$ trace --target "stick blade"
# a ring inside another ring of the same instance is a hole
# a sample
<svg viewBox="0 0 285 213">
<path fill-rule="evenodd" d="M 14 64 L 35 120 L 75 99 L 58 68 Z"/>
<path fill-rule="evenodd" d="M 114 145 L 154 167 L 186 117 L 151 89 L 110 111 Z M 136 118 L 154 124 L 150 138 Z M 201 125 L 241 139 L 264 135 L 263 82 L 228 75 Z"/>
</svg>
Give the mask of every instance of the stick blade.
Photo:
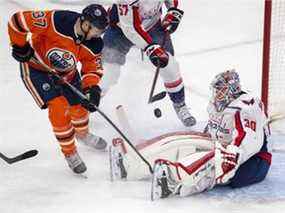
<svg viewBox="0 0 285 213">
<path fill-rule="evenodd" d="M 38 150 L 31 150 L 29 151 L 28 151 L 22 154 L 22 159 L 21 157 L 22 160 L 36 156 L 38 154 Z"/>
<path fill-rule="evenodd" d="M 166 93 L 167 94 L 164 90 L 163 92 L 161 92 L 153 96 L 149 101 L 149 103 L 151 103 L 161 100 L 165 97 L 166 97 Z"/>
</svg>

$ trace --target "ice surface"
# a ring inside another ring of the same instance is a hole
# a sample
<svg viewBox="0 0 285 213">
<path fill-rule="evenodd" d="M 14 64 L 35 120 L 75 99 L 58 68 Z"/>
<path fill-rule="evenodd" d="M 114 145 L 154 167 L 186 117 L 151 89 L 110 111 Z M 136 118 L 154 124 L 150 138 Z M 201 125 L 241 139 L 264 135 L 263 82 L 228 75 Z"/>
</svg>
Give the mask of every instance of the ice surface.
<svg viewBox="0 0 285 213">
<path fill-rule="evenodd" d="M 55 212 L 60 213 L 71 212 L 75 213 L 132 212 L 167 213 L 204 212 L 260 212 L 282 212 L 281 208 L 285 206 L 285 158 L 283 152 L 275 152 L 273 158 L 273 164 L 267 179 L 262 183 L 241 189 L 233 190 L 226 188 L 218 188 L 206 193 L 186 198 L 177 198 L 162 200 L 155 202 L 150 201 L 150 185 L 149 181 L 133 182 L 120 182 L 110 183 L 109 178 L 107 153 L 99 153 L 79 145 L 79 151 L 88 167 L 88 180 L 72 174 L 60 152 L 50 127 L 47 116 L 47 112 L 39 110 L 21 82 L 18 65 L 11 57 L 7 36 L 7 21 L 10 15 L 19 9 L 30 8 L 67 8 L 80 11 L 83 6 L 71 5 L 73 6 L 59 5 L 45 1 L 19 0 L 0 0 L 1 21 L 0 22 L 1 41 L 0 68 L 0 120 L 0 151 L 10 156 L 16 155 L 26 150 L 35 148 L 39 150 L 39 156 L 10 166 L 0 160 L 0 213 L 46 213 Z M 203 121 L 207 118 L 206 110 L 208 87 L 210 81 L 215 74 L 225 69 L 234 67 L 241 75 L 242 85 L 259 95 L 260 87 L 262 46 L 260 40 L 262 35 L 263 5 L 262 0 L 240 0 L 236 1 L 222 0 L 217 1 L 205 0 L 181 0 L 182 8 L 186 11 L 181 27 L 173 37 L 178 60 L 187 88 L 187 102 L 199 121 Z M 165 132 L 185 129 L 177 119 L 168 98 L 148 106 L 147 101 L 154 69 L 145 59 L 143 63 L 140 59 L 140 52 L 136 49 L 132 49 L 128 57 L 129 61 L 124 68 L 119 82 L 102 101 L 101 109 L 117 123 L 114 110 L 117 105 L 123 104 L 130 118 L 130 122 L 140 137 L 145 138 L 151 138 Z M 119 135 L 97 114 L 93 114 L 91 118 L 91 127 L 93 132 L 104 137 L 110 142 L 112 138 Z M 162 117 L 158 119 L 154 117 L 153 111 L 157 106 L 162 110 Z M 161 80 L 155 91 L 163 90 Z M 282 144 L 282 136 L 274 139 Z M 203 127 L 201 122 L 198 127 Z"/>
</svg>

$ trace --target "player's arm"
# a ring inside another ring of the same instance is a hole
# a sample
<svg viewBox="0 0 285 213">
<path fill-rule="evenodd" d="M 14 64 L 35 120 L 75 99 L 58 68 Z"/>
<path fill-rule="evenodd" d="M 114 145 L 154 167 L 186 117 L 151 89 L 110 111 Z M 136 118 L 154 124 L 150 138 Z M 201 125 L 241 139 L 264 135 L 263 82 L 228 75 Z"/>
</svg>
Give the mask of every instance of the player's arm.
<svg viewBox="0 0 285 213">
<path fill-rule="evenodd" d="M 34 52 L 28 41 L 29 34 L 36 34 L 41 33 L 46 31 L 50 23 L 51 11 L 20 11 L 13 14 L 10 19 L 8 23 L 8 32 L 10 40 L 11 45 L 13 49 L 12 52 L 13 57 L 18 61 L 23 62 L 27 61 L 33 56 Z"/>
<path fill-rule="evenodd" d="M 23 46 L 27 43 L 27 39 L 28 33 L 37 34 L 37 33 L 41 33 L 46 31 L 51 21 L 51 11 L 20 11 L 15 13 L 11 16 L 11 17 L 8 23 L 8 31 L 11 43 L 19 46 Z"/>
<path fill-rule="evenodd" d="M 241 152 L 240 157 L 241 163 L 245 162 L 247 160 L 255 154 L 260 150 L 263 144 L 264 131 L 263 127 L 264 127 L 263 119 L 259 118 L 260 117 L 253 116 L 253 113 L 249 111 L 237 111 L 234 118 L 235 126 L 234 134 L 235 136 L 233 143 L 233 145 L 237 146 Z"/>
<path fill-rule="evenodd" d="M 84 92 L 88 97 L 91 103 L 98 107 L 100 102 L 101 92 L 101 90 L 98 84 L 101 79 L 103 75 L 102 59 L 102 55 L 101 52 L 103 48 L 103 42 L 101 38 L 97 38 L 90 41 L 89 41 L 87 45 L 81 45 L 82 47 L 80 53 L 80 61 L 82 65 L 81 73 L 82 81 L 82 87 Z M 86 108 L 91 112 L 95 112 L 96 108 L 91 105 L 87 104 Z"/>
<path fill-rule="evenodd" d="M 152 38 L 144 28 L 142 24 L 141 18 L 139 12 L 139 7 L 137 3 L 137 1 L 135 1 L 129 4 L 118 4 L 117 6 L 119 19 L 120 21 L 120 26 L 128 39 L 137 46 L 142 49 L 145 49 L 148 45 L 152 43 Z"/>
<path fill-rule="evenodd" d="M 163 67 L 167 66 L 168 62 L 168 55 L 162 47 L 158 44 L 154 43 L 151 37 L 147 31 L 143 27 L 139 11 L 138 1 L 134 1 L 133 3 L 127 4 L 122 5 L 122 4 L 117 5 L 118 9 L 118 13 L 120 21 L 120 26 L 127 38 L 133 43 L 140 48 L 144 50 L 149 57 L 152 63 L 156 66 Z"/>
</svg>

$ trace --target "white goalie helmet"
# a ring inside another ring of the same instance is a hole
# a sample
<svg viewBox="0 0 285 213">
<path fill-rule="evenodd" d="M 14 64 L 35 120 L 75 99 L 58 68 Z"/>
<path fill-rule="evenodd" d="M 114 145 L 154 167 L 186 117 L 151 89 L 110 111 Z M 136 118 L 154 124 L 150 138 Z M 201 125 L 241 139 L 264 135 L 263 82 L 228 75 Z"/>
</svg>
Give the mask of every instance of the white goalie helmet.
<svg viewBox="0 0 285 213">
<path fill-rule="evenodd" d="M 232 70 L 228 70 L 219 74 L 215 76 L 214 80 L 212 81 L 210 85 L 210 89 L 212 93 L 211 100 L 211 102 L 214 106 L 217 112 L 220 112 L 224 110 L 226 106 L 230 103 L 235 99 L 240 96 L 241 92 L 241 88 L 239 76 L 237 72 L 233 69 Z"/>
</svg>

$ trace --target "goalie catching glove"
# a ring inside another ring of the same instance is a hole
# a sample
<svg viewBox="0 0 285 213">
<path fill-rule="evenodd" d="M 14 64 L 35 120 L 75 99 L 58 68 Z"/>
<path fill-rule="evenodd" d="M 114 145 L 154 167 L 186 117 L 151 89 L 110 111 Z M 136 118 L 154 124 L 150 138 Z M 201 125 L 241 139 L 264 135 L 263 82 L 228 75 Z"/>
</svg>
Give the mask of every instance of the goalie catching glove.
<svg viewBox="0 0 285 213">
<path fill-rule="evenodd" d="M 101 88 L 97 85 L 95 86 L 89 87 L 85 89 L 84 88 L 84 93 L 86 96 L 88 100 L 82 100 L 82 101 L 81 105 L 85 108 L 90 112 L 94 112 L 98 109 L 95 109 L 99 106 L 101 95 Z"/>
<path fill-rule="evenodd" d="M 169 58 L 168 54 L 160 45 L 156 44 L 149 44 L 145 49 L 146 54 L 149 58 L 150 60 L 154 65 L 154 66 L 163 68 L 167 66 L 168 64 Z"/>
<path fill-rule="evenodd" d="M 176 31 L 179 25 L 184 13 L 183 11 L 176 8 L 169 8 L 167 12 L 167 13 L 162 21 L 162 27 L 167 31 L 170 33 L 172 33 Z"/>
</svg>

